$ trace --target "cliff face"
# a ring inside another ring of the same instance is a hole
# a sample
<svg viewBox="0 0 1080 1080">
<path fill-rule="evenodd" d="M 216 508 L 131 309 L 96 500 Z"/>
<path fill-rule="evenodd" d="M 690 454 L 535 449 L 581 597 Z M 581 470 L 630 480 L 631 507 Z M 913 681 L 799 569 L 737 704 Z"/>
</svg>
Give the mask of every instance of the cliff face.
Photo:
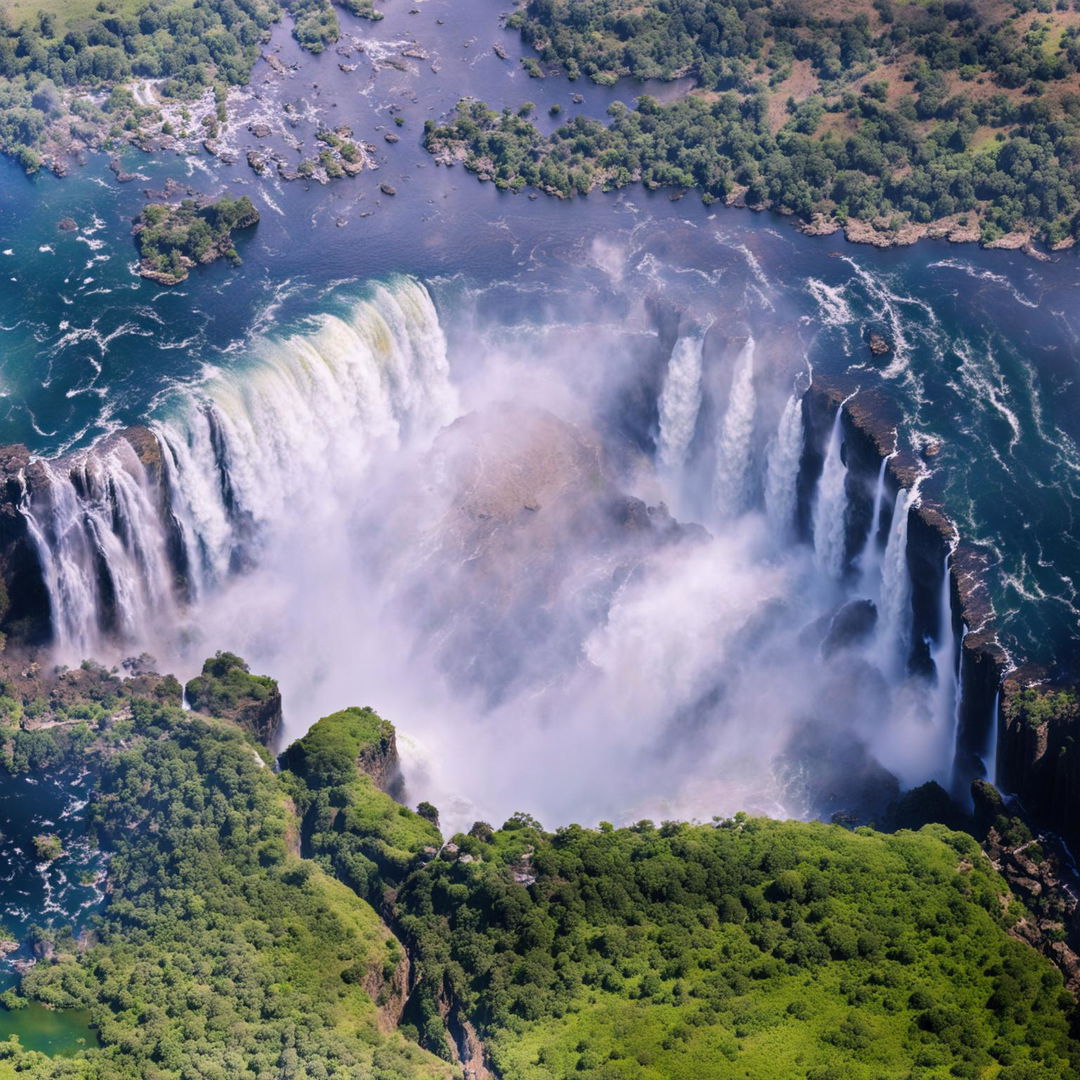
<svg viewBox="0 0 1080 1080">
<path fill-rule="evenodd" d="M 909 513 L 907 559 L 912 586 L 913 643 L 908 665 L 914 670 L 933 670 L 925 638 L 936 638 L 940 631 L 943 576 L 948 566 L 950 610 L 954 633 L 959 637 L 965 628 L 960 673 L 962 691 L 954 791 L 963 794 L 972 780 L 981 775 L 981 759 L 994 719 L 994 702 L 1008 659 L 994 636 L 991 605 L 983 579 L 984 558 L 981 552 L 964 542 L 940 506 L 924 496 Z M 859 551 L 873 519 L 873 502 L 883 461 L 887 459 L 884 496 L 887 509 L 882 510 L 879 537 L 885 538 L 898 490 L 912 487 L 926 468 L 909 450 L 898 446 L 897 431 L 902 420 L 893 403 L 875 391 L 862 391 L 854 380 L 817 378 L 804 396 L 805 449 L 799 479 L 801 530 L 809 539 L 813 491 L 823 466 L 823 454 L 837 411 L 841 408 L 847 495 L 846 544 L 849 563 Z"/>
<path fill-rule="evenodd" d="M 1036 818 L 1062 834 L 1070 844 L 1080 842 L 1080 821 L 1075 811 L 1080 804 L 1080 751 L 1076 737 L 1080 720 L 1080 699 L 1074 687 L 1060 688 L 1041 681 L 1042 673 L 1033 669 L 1017 669 L 1004 680 L 1001 696 L 998 775 L 1002 789 L 1018 794 L 1027 810 Z"/>
<path fill-rule="evenodd" d="M 44 571 L 24 508 L 28 508 L 38 527 L 48 536 L 53 511 L 61 495 L 57 486 L 70 483 L 76 497 L 87 506 L 95 506 L 117 519 L 118 511 L 110 469 L 122 469 L 137 477 L 161 522 L 165 523 L 167 556 L 178 595 L 185 596 L 188 570 L 183 544 L 171 508 L 161 445 L 151 429 L 137 425 L 108 437 L 90 452 L 78 452 L 46 462 L 33 458 L 25 446 L 17 444 L 0 448 L 0 631 L 20 645 L 47 645 L 53 640 L 52 616 Z M 99 600 L 99 629 L 106 636 L 118 630 L 116 605 L 117 585 L 95 542 L 87 546 L 98 554 L 93 569 Z"/>
<path fill-rule="evenodd" d="M 206 661 L 201 674 L 187 683 L 185 691 L 188 702 L 193 710 L 234 722 L 269 748 L 273 744 L 282 721 L 282 700 L 276 681 L 268 677 L 252 675 L 245 662 L 233 654 L 221 652 Z"/>
<path fill-rule="evenodd" d="M 29 532 L 27 520 L 20 509 L 26 490 L 27 476 L 31 466 L 30 454 L 25 446 L 15 445 L 0 448 L 0 629 L 10 640 L 30 645 L 47 644 L 51 637 L 49 600 L 37 551 Z"/>
</svg>

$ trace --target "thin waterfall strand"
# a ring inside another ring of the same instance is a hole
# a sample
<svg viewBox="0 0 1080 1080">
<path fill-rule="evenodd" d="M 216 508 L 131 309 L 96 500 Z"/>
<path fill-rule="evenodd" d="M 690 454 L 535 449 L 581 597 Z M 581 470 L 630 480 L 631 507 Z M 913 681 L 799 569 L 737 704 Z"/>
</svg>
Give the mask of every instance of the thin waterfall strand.
<svg viewBox="0 0 1080 1080">
<path fill-rule="evenodd" d="M 846 516 L 847 499 L 846 490 L 847 469 L 842 456 L 842 419 L 843 409 L 841 405 L 837 410 L 827 447 L 821 476 L 819 480 L 813 514 L 813 540 L 816 560 L 820 570 L 836 580 L 842 576 L 845 562 Z"/>
<path fill-rule="evenodd" d="M 659 424 L 658 458 L 662 467 L 676 473 L 682 467 L 694 435 L 702 400 L 702 384 L 704 333 L 684 335 L 677 340 L 669 361 L 663 388 L 658 402 Z"/>
<path fill-rule="evenodd" d="M 804 434 L 802 396 L 794 392 L 785 405 L 777 430 L 768 448 L 765 484 L 765 507 L 774 535 L 782 541 L 787 539 L 792 531 L 797 509 L 797 483 L 799 466 L 803 450 Z"/>
<path fill-rule="evenodd" d="M 984 778 L 998 788 L 998 777 L 997 772 L 999 725 L 1000 688 L 995 696 L 988 726 L 986 745 L 983 754 Z"/>
<path fill-rule="evenodd" d="M 755 345 L 753 338 L 748 338 L 735 363 L 728 403 L 717 437 L 714 483 L 714 504 L 718 518 L 725 519 L 735 517 L 745 509 L 749 501 L 751 448 L 756 407 L 756 396 L 754 386 L 754 367 Z"/>
<path fill-rule="evenodd" d="M 906 668 L 910 647 L 911 619 L 911 585 L 907 562 L 907 543 L 909 510 L 917 496 L 914 489 L 900 488 L 895 500 L 889 534 L 882 563 L 880 617 L 879 622 L 879 641 L 883 667 L 895 674 L 902 674 Z"/>
</svg>

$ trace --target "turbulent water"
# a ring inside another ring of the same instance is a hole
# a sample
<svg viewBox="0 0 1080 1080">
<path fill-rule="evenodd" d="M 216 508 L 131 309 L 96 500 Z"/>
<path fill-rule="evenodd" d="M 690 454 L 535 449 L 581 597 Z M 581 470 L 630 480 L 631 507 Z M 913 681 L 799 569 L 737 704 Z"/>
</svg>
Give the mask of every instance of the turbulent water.
<svg viewBox="0 0 1080 1080">
<path fill-rule="evenodd" d="M 515 349 L 505 349 L 507 326 L 483 324 L 484 294 L 453 294 L 457 328 L 449 333 L 432 292 L 413 278 L 400 278 L 348 296 L 295 332 L 261 337 L 226 369 L 211 369 L 161 402 L 150 424 L 162 457 L 152 477 L 127 440 L 114 438 L 50 469 L 51 482 L 24 506 L 41 549 L 61 657 L 146 650 L 191 665 L 212 648 L 230 647 L 283 680 L 290 735 L 345 701 L 373 702 L 400 722 L 414 793 L 435 798 L 453 821 L 530 807 L 560 821 L 569 816 L 700 815 L 744 808 L 801 815 L 882 806 L 891 791 L 884 767 L 906 783 L 949 775 L 951 760 L 941 738 L 942 679 L 908 674 L 906 514 L 912 495 L 900 493 L 875 582 L 848 573 L 842 427 L 834 425 L 814 499 L 812 544 L 795 540 L 796 484 L 804 447 L 800 397 L 784 399 L 775 384 L 791 386 L 790 362 L 753 338 L 706 348 L 707 334 L 656 335 L 650 313 L 636 305 L 622 322 L 515 335 Z M 628 404 L 646 376 L 654 387 L 652 434 L 635 432 Z M 653 505 L 706 507 L 709 530 L 679 528 Z M 881 604 L 879 627 L 845 623 L 844 604 L 865 595 Z M 876 534 L 857 546 L 876 551 Z"/>
<path fill-rule="evenodd" d="M 234 649 L 283 680 L 289 734 L 347 702 L 372 703 L 399 724 L 415 796 L 432 796 L 450 821 L 529 808 L 549 819 L 711 814 L 741 808 L 820 814 L 888 796 L 888 769 L 905 784 L 950 776 L 960 627 L 915 642 L 906 560 L 908 511 L 917 497 L 935 498 L 986 555 L 999 635 L 1014 656 L 1070 663 L 1079 637 L 1075 587 L 1080 418 L 1080 270 L 1073 255 L 1039 266 L 1017 254 L 932 245 L 882 252 L 795 234 L 783 220 L 635 191 L 571 201 L 517 198 L 433 164 L 418 145 L 422 125 L 467 91 L 499 106 L 534 99 L 542 126 L 549 105 L 592 116 L 641 89 L 531 80 L 466 29 L 498 3 L 430 0 L 417 10 L 392 5 L 378 24 L 341 18 L 362 49 L 348 74 L 331 50 L 279 85 L 264 63 L 255 71 L 260 93 L 294 97 L 312 123 L 346 122 L 379 144 L 380 173 L 320 188 L 254 181 L 246 166 L 208 159 L 183 180 L 197 190 L 248 189 L 265 211 L 258 229 L 240 242 L 244 267 L 210 266 L 173 291 L 133 277 L 129 221 L 152 187 L 186 167 L 165 155 L 126 160 L 150 179 L 119 188 L 99 162 L 65 180 L 26 180 L 2 164 L 0 222 L 0 420 L 6 441 L 26 441 L 53 482 L 36 486 L 24 508 L 44 565 L 60 659 L 149 650 L 185 674 L 216 648 Z M 837 426 L 801 508 L 799 473 L 806 437 L 800 400 L 811 372 L 879 393 L 896 407 L 899 440 L 928 463 L 917 492 L 890 497 L 881 478 L 865 535 L 851 537 L 843 431 Z M 163 452 L 151 461 L 117 431 L 147 422 Z M 421 39 L 431 63 L 400 57 L 412 38 Z M 872 329 L 893 347 L 879 360 L 865 346 Z M 285 29 L 273 41 L 284 60 L 299 59 Z M 395 115 L 404 121 L 395 145 L 377 138 Z M 925 643 L 931 667 L 912 673 L 908 658 Z M 677 530 L 664 511 L 710 531 Z M 78 233 L 56 232 L 61 216 L 78 222 Z"/>
</svg>

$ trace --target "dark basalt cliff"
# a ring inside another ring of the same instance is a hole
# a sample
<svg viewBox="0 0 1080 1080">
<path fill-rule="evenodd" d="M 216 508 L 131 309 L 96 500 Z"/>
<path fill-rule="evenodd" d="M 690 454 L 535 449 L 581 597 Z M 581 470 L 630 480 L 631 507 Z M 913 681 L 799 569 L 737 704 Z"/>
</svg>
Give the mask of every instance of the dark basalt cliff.
<svg viewBox="0 0 1080 1080">
<path fill-rule="evenodd" d="M 109 456 L 118 457 L 124 468 L 137 478 L 160 520 L 166 524 L 167 552 L 178 596 L 185 596 L 188 570 L 184 548 L 171 508 L 161 443 L 150 429 L 139 424 L 109 436 L 90 451 L 80 451 L 46 462 L 33 457 L 21 443 L 0 447 L 0 630 L 14 643 L 33 646 L 49 645 L 53 638 L 52 615 L 43 567 L 33 529 L 37 528 L 47 542 L 56 498 L 56 477 L 67 477 L 82 502 L 104 508 L 111 517 L 117 517 L 117 494 L 101 463 Z M 97 545 L 90 543 L 96 557 L 95 568 L 99 598 L 99 628 L 106 638 L 118 631 L 115 603 L 117 585 Z"/>
<path fill-rule="evenodd" d="M 1080 747 L 1076 744 L 1080 729 L 1080 700 L 1075 687 L 1058 685 L 1046 678 L 1046 673 L 1033 667 L 1022 667 L 1008 673 L 1002 685 L 999 721 L 999 753 L 998 778 L 1002 789 L 1019 796 L 1025 809 L 1037 819 L 1062 834 L 1070 844 L 1080 843 L 1080 816 L 1075 812 L 1080 805 Z"/>
<path fill-rule="evenodd" d="M 1040 823 L 1080 843 L 1080 748 L 1076 744 L 1077 712 L 1069 707 L 1034 709 L 1024 695 L 1030 687 L 1043 700 L 1054 692 L 1043 672 L 1022 668 L 1010 671 L 1010 660 L 996 638 L 992 606 L 986 583 L 986 554 L 961 538 L 941 507 L 924 495 L 910 513 L 908 528 L 908 565 L 913 587 L 914 642 L 909 664 L 924 671 L 931 663 L 923 638 L 936 636 L 939 629 L 942 576 L 948 566 L 950 609 L 955 631 L 962 632 L 961 700 L 953 790 L 959 796 L 982 774 L 982 758 L 996 729 L 998 780 L 1004 790 L 1016 795 Z M 897 431 L 900 420 L 893 404 L 877 391 L 862 391 L 854 381 L 817 379 L 803 398 L 807 437 L 799 484 L 801 528 L 809 536 L 813 489 L 822 468 L 824 451 L 838 408 L 843 408 L 844 455 L 848 470 L 847 552 L 850 560 L 860 550 L 873 516 L 873 498 L 882 461 L 887 459 L 885 479 L 886 501 L 891 506 L 900 487 L 909 488 L 928 470 L 909 450 L 898 446 Z M 882 540 L 889 526 L 890 510 L 882 513 Z"/>
<path fill-rule="evenodd" d="M 16 445 L 0 448 L 0 629 L 10 641 L 35 645 L 47 643 L 51 636 L 49 600 L 37 551 L 30 533 L 27 520 L 20 508 L 26 495 L 27 475 L 31 468 L 30 454 L 25 446 Z"/>
</svg>

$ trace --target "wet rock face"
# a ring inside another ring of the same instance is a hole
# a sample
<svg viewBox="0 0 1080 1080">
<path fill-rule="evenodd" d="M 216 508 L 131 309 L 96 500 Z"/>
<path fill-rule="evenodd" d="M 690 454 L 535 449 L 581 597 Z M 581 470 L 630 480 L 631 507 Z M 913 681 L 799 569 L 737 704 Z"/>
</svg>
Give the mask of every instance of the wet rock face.
<svg viewBox="0 0 1080 1080">
<path fill-rule="evenodd" d="M 1080 818 L 1076 812 L 1080 804 L 1080 754 L 1075 740 L 1080 726 L 1080 696 L 1075 687 L 1056 687 L 1039 680 L 1041 673 L 1030 669 L 1017 669 L 1004 681 L 1001 698 L 998 772 L 1002 788 L 1017 793 L 1035 819 L 1062 834 L 1069 843 L 1080 843 Z"/>
<path fill-rule="evenodd" d="M 51 638 L 49 600 L 38 555 L 20 507 L 25 496 L 27 479 L 31 465 L 30 454 L 24 445 L 0 447 L 0 629 L 11 642 L 32 645 L 46 644 Z"/>
<path fill-rule="evenodd" d="M 943 509 L 925 496 L 909 513 L 907 559 L 912 586 L 913 650 L 909 662 L 914 669 L 929 671 L 933 664 L 923 640 L 939 636 L 942 576 L 948 558 L 953 632 L 959 636 L 966 627 L 961 672 L 962 696 L 954 790 L 965 790 L 970 781 L 983 773 L 981 759 L 990 731 L 996 694 L 1008 661 L 995 638 L 992 607 L 985 582 L 985 555 L 960 538 Z M 804 397 L 804 418 L 807 446 L 799 473 L 800 513 L 804 535 L 809 536 L 813 493 L 822 465 L 822 453 L 838 408 L 843 410 L 844 461 L 847 467 L 847 559 L 860 550 L 873 518 L 873 497 L 883 461 L 888 458 L 885 476 L 885 501 L 891 507 L 900 488 L 910 488 L 925 469 L 912 452 L 898 443 L 897 434 L 902 419 L 894 403 L 873 389 L 864 391 L 852 377 L 816 378 Z M 883 528 L 888 524 L 889 512 L 883 512 Z"/>
<path fill-rule="evenodd" d="M 849 602 L 841 607 L 833 617 L 821 646 L 822 653 L 826 658 L 843 649 L 858 645 L 865 641 L 875 629 L 877 621 L 877 612 L 875 604 L 869 599 L 858 599 Z"/>
<path fill-rule="evenodd" d="M 1022 820 L 1011 815 L 1012 810 L 992 786 L 977 780 L 971 787 L 976 827 L 985 832 L 983 848 L 996 869 L 1005 879 L 1010 888 L 1023 902 L 1028 912 L 1010 931 L 1048 957 L 1062 972 L 1067 986 L 1075 995 L 1080 989 L 1080 899 L 1080 877 L 1070 854 L 1058 836 L 1044 833 L 1034 834 Z"/>
</svg>

